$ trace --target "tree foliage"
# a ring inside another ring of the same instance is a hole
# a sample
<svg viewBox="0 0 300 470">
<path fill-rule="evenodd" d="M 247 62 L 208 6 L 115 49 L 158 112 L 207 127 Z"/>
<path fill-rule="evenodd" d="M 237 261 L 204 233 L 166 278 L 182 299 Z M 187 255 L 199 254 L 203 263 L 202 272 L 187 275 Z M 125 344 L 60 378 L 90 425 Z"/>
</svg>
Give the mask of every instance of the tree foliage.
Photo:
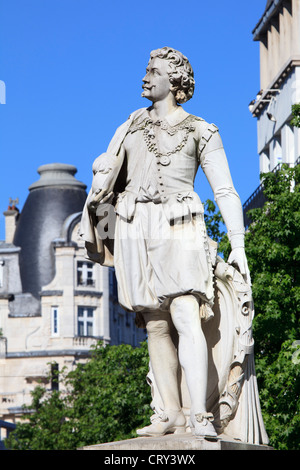
<svg viewBox="0 0 300 470">
<path fill-rule="evenodd" d="M 300 103 L 299 103 L 292 105 L 292 115 L 293 117 L 290 124 L 293 126 L 298 127 L 299 129 L 300 125 Z"/>
<path fill-rule="evenodd" d="M 247 254 L 253 283 L 253 293 L 256 307 L 255 334 L 259 343 L 258 358 L 267 354 L 270 363 L 280 350 L 282 344 L 287 340 L 299 340 L 300 272 L 299 266 L 300 256 L 300 194 L 299 189 L 300 167 L 290 168 L 284 166 L 281 170 L 274 173 L 265 174 L 263 178 L 264 184 L 264 191 L 267 201 L 262 209 L 253 209 L 250 214 L 253 222 L 250 226 L 246 239 Z"/>
<path fill-rule="evenodd" d="M 255 342 L 255 358 L 262 410 L 271 445 L 278 449 L 299 449 L 300 437 L 300 404 L 299 400 L 300 384 L 299 361 L 294 360 L 300 341 L 299 321 L 300 293 L 299 279 L 300 275 L 300 194 L 299 190 L 300 166 L 289 168 L 284 164 L 282 169 L 276 172 L 262 175 L 264 190 L 267 201 L 263 207 L 249 211 L 252 222 L 246 234 L 245 246 L 252 280 L 252 287 L 255 310 L 255 317 L 253 323 L 253 331 Z M 226 235 L 222 240 L 220 247 L 226 257 L 231 249 Z"/>
<path fill-rule="evenodd" d="M 213 201 L 207 199 L 204 203 L 204 210 L 205 208 L 204 217 L 208 235 L 210 238 L 219 243 L 224 236 L 225 232 L 221 228 L 225 226 L 220 212 L 216 210 L 216 206 Z"/>
<path fill-rule="evenodd" d="M 91 359 L 84 364 L 79 363 L 76 368 L 62 379 L 65 387 L 64 391 L 47 391 L 43 386 L 38 386 L 33 392 L 32 404 L 24 409 L 26 422 L 18 423 L 15 431 L 11 433 L 5 444 L 8 448 L 16 450 L 70 450 L 89 445 L 134 437 L 136 428 L 144 426 L 149 423 L 149 418 L 152 412 L 149 405 L 151 400 L 150 388 L 146 381 L 149 361 L 147 347 L 145 342 L 138 348 L 134 348 L 128 345 L 123 344 L 119 346 L 104 346 L 99 342 L 93 350 Z"/>
</svg>

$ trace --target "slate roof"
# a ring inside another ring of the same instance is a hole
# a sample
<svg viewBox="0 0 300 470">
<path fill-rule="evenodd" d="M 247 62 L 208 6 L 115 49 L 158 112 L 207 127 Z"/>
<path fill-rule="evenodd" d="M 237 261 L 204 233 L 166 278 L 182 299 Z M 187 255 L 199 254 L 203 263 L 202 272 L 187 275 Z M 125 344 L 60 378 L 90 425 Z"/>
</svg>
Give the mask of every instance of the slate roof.
<svg viewBox="0 0 300 470">
<path fill-rule="evenodd" d="M 20 258 L 20 269 L 23 292 L 28 292 L 38 298 L 42 287 L 50 282 L 55 274 L 54 250 L 51 242 L 60 236 L 63 225 L 67 217 L 74 213 L 82 211 L 87 196 L 86 185 L 77 180 L 74 176 L 77 171 L 73 165 L 57 164 L 43 165 L 38 169 L 41 179 L 29 187 L 29 194 L 19 217 L 14 238 L 14 245 L 21 247 Z"/>
</svg>

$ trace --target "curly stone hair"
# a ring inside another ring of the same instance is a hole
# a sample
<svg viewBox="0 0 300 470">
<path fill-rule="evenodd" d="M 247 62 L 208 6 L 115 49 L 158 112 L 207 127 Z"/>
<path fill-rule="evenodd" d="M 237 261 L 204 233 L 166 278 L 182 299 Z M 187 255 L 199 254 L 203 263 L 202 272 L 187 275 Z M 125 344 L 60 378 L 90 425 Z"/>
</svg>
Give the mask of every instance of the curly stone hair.
<svg viewBox="0 0 300 470">
<path fill-rule="evenodd" d="M 186 102 L 192 98 L 194 92 L 195 84 L 194 75 L 193 70 L 187 58 L 180 52 L 172 48 L 168 47 L 164 47 L 159 49 L 153 50 L 150 54 L 150 59 L 156 57 L 168 60 L 170 72 L 169 71 L 170 82 L 172 86 L 171 90 L 173 93 L 177 102 L 177 103 L 181 104 Z"/>
</svg>

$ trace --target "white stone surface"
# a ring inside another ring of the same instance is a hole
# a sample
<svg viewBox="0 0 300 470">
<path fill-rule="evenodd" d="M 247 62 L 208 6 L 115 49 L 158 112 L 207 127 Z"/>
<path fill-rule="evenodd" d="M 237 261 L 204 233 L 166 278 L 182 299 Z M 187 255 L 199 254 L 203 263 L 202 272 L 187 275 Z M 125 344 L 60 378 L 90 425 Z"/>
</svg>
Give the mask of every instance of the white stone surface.
<svg viewBox="0 0 300 470">
<path fill-rule="evenodd" d="M 137 315 L 147 328 L 150 365 L 148 380 L 151 385 L 154 416 L 150 425 L 138 431 L 139 435 L 157 436 L 183 429 L 182 414 L 186 416 L 186 429 L 191 429 L 196 436 L 207 436 L 229 430 L 230 435 L 249 443 L 264 443 L 268 441 L 261 418 L 253 358 L 253 341 L 251 331 L 253 312 L 249 273 L 244 247 L 244 231 L 242 207 L 232 181 L 224 149 L 217 127 L 185 112 L 180 105 L 192 97 L 194 86 L 193 71 L 188 61 L 180 52 L 167 48 L 152 52 L 143 83 L 143 96 L 153 102 L 149 108 L 135 111 L 125 123 L 118 128 L 106 152 L 98 157 L 93 166 L 94 178 L 82 217 L 81 236 L 85 240 L 88 257 L 102 264 L 115 265 L 120 304 Z M 209 181 L 227 228 L 232 250 L 227 263 L 216 260 L 214 243 L 209 240 L 203 221 L 203 207 L 193 185 L 196 172 L 200 166 Z M 111 223 L 104 215 L 115 191 L 117 198 L 115 209 L 117 219 L 107 232 L 115 247 L 109 246 L 103 230 L 103 221 Z M 125 181 L 122 191 L 116 189 L 117 176 L 122 176 Z M 239 272 L 229 265 L 236 265 Z"/>
<path fill-rule="evenodd" d="M 154 456 L 156 452 L 163 452 L 174 451 L 177 453 L 181 453 L 177 451 L 206 451 L 229 450 L 251 450 L 255 451 L 260 450 L 273 450 L 270 446 L 251 444 L 232 439 L 225 435 L 220 435 L 218 440 L 196 439 L 190 434 L 176 435 L 168 435 L 157 438 L 138 438 L 93 445 L 84 447 L 78 450 L 95 451 L 99 450 L 103 452 L 106 450 L 105 455 L 113 459 L 113 455 L 109 454 L 110 451 L 118 451 L 114 458 L 121 458 L 123 451 L 149 451 L 153 456 L 150 463 L 154 462 Z M 139 459 L 143 459 L 143 454 L 141 454 Z M 190 462 L 187 458 L 186 463 Z M 128 452 L 124 455 L 129 455 Z"/>
</svg>

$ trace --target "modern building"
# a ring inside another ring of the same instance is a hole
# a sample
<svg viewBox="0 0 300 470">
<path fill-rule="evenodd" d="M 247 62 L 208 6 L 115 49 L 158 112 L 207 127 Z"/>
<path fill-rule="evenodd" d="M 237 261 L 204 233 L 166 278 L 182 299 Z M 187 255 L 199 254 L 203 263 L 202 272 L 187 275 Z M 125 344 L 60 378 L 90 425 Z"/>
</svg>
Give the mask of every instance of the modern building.
<svg viewBox="0 0 300 470">
<path fill-rule="evenodd" d="M 274 171 L 283 163 L 292 166 L 299 163 L 300 149 L 300 129 L 290 125 L 292 114 L 292 105 L 300 102 L 300 0 L 268 0 L 263 14 L 253 31 L 253 40 L 259 42 L 260 50 L 260 90 L 249 105 L 250 112 L 257 120 L 257 144 L 259 159 L 259 173 Z M 264 201 L 261 185 L 244 204 L 244 213 L 252 208 L 261 206 Z"/>
<path fill-rule="evenodd" d="M 38 383 L 45 383 L 49 388 L 58 386 L 50 377 L 64 368 L 73 369 L 78 361 L 85 361 L 89 356 L 91 346 L 101 339 L 104 345 L 126 343 L 137 347 L 145 338 L 145 331 L 136 327 L 134 315 L 124 311 L 118 304 L 116 280 L 114 270 L 91 262 L 85 258 L 84 244 L 79 236 L 79 227 L 83 206 L 87 197 L 86 186 L 75 178 L 76 168 L 72 165 L 50 164 L 39 167 L 40 179 L 29 187 L 29 194 L 21 212 L 16 208 L 13 200 L 5 213 L 6 239 L 0 242 L 0 419 L 15 422 L 22 411 L 22 405 L 31 403 L 31 392 Z"/>
</svg>

